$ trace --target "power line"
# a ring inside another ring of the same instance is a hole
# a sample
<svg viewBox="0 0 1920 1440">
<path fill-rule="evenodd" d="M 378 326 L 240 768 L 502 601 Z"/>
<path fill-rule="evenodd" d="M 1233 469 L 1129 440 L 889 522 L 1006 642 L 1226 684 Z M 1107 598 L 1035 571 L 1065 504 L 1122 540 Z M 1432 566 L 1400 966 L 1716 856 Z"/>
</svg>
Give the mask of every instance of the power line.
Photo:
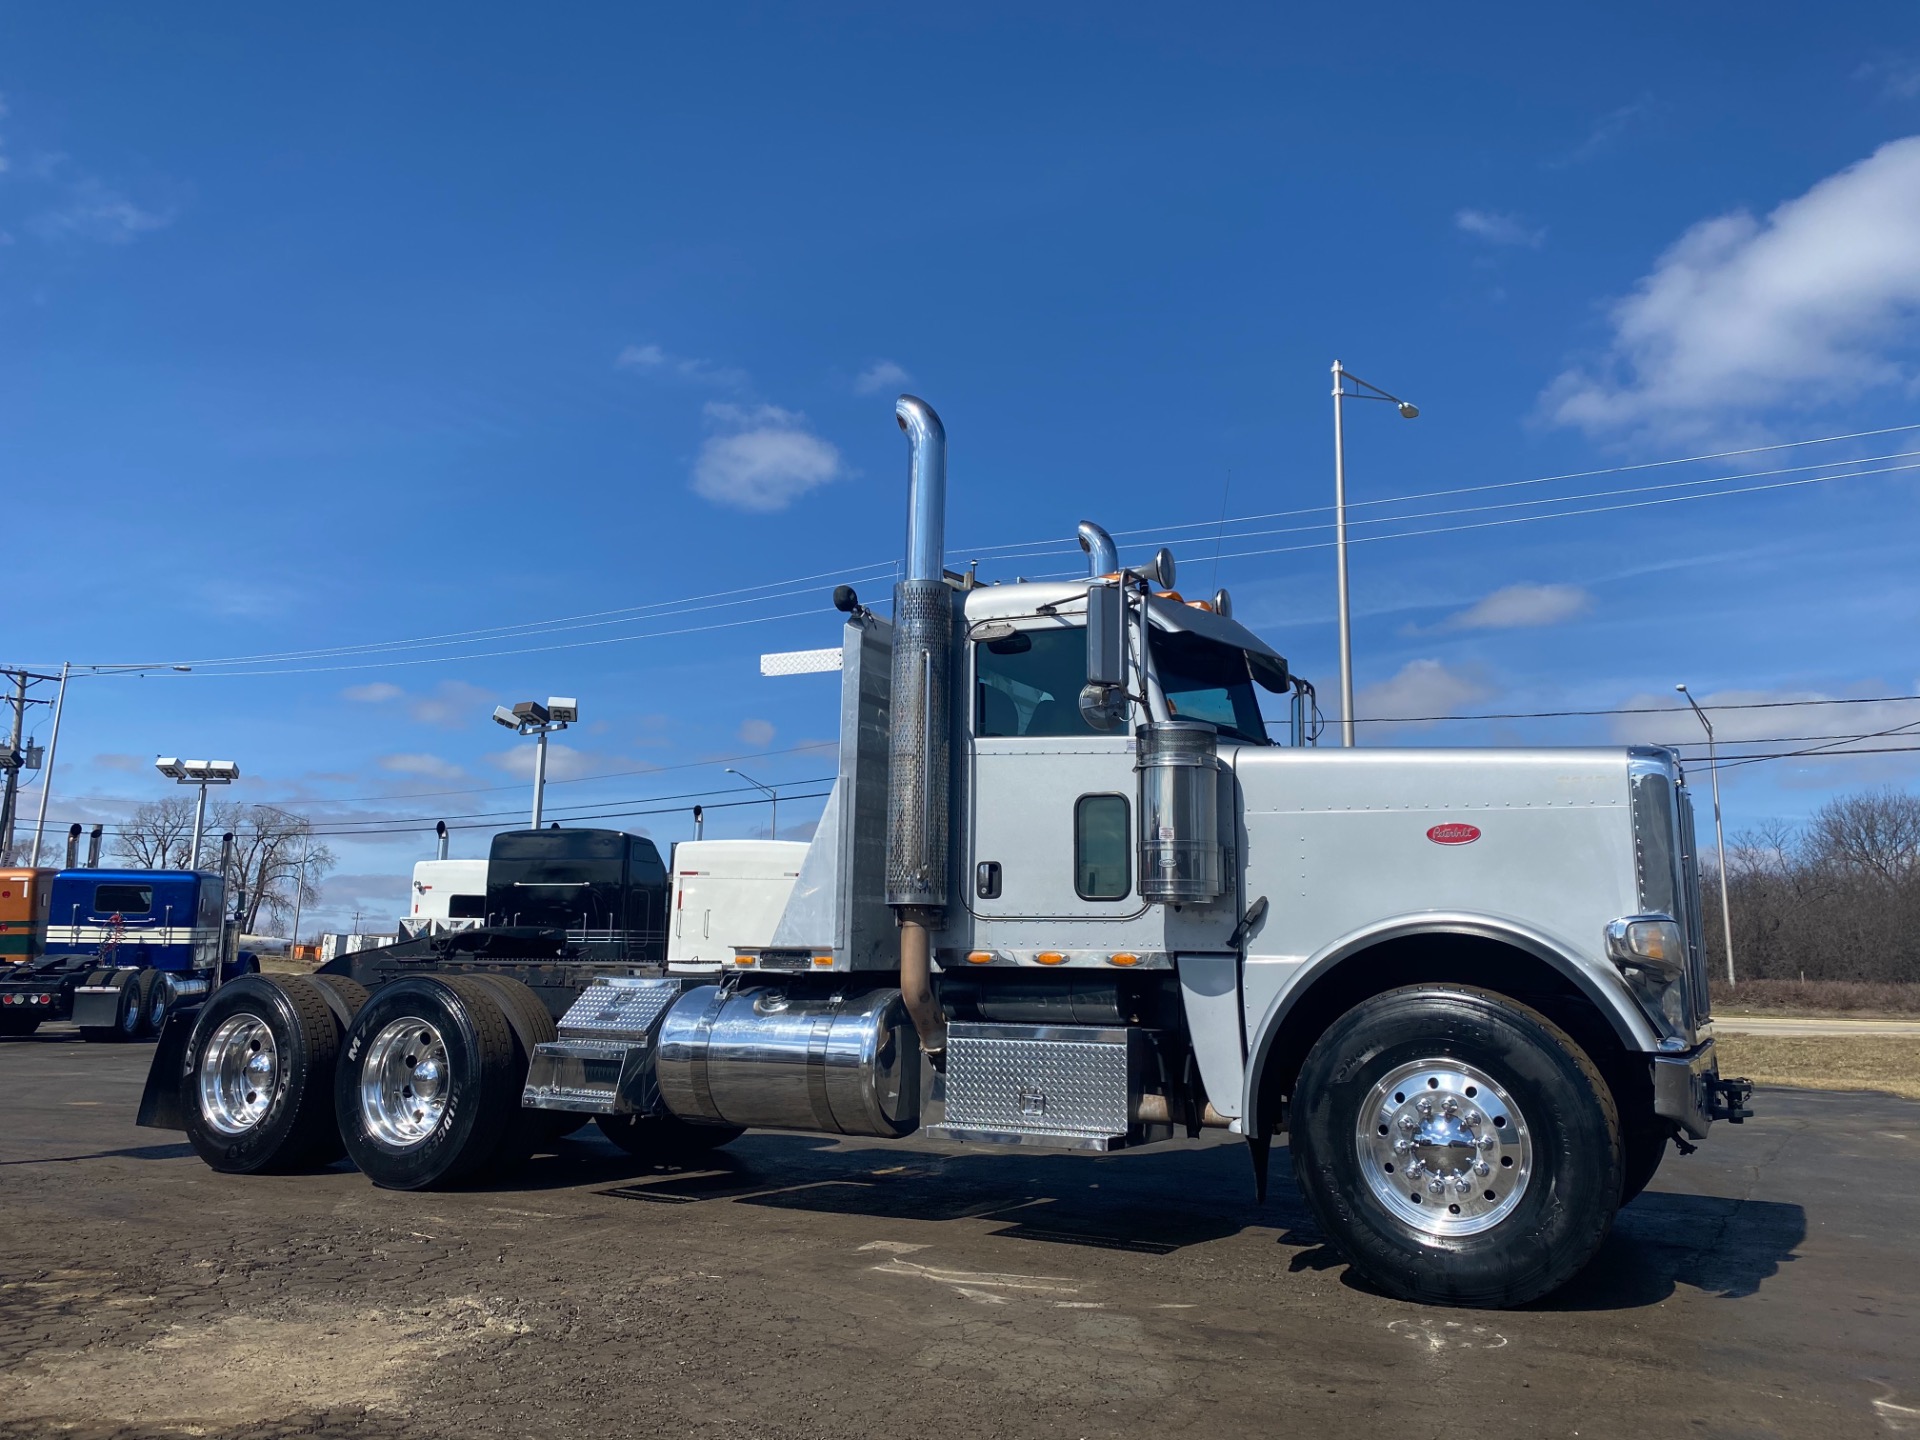
<svg viewBox="0 0 1920 1440">
<path fill-rule="evenodd" d="M 1673 706 L 1648 706 L 1526 712 L 1480 713 L 1404 717 L 1390 716 L 1358 716 L 1355 723 L 1400 724 L 1487 720 L 1542 719 L 1649 714 L 1684 714 L 1688 712 Z M 1702 708 L 1710 712 L 1844 705 L 1900 703 L 1920 701 L 1920 695 L 1903 694 L 1871 697 L 1847 697 L 1703 704 Z M 1280 725 L 1289 722 L 1278 720 L 1269 723 Z"/>
</svg>

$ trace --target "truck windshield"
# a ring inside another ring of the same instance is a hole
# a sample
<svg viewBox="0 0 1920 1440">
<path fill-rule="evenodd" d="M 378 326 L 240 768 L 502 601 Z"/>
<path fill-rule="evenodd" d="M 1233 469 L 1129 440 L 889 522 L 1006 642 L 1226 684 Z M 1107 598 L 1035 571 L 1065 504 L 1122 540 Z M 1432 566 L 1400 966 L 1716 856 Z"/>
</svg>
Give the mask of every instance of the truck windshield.
<svg viewBox="0 0 1920 1440">
<path fill-rule="evenodd" d="M 1213 724 L 1223 737 L 1261 745 L 1269 743 L 1244 651 L 1189 633 L 1164 631 L 1156 626 L 1150 629 L 1150 646 L 1162 691 L 1175 718 L 1204 721 Z"/>
</svg>

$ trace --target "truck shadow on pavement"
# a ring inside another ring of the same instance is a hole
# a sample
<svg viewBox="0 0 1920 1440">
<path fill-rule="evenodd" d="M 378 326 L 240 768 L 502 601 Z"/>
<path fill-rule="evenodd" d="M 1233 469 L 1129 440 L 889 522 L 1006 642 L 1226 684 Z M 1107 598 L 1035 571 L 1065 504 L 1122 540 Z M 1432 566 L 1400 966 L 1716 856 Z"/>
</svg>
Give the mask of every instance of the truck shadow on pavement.
<svg viewBox="0 0 1920 1440">
<path fill-rule="evenodd" d="M 946 1152 L 797 1135 L 753 1134 L 686 1167 L 653 1166 L 602 1153 L 600 1142 L 569 1142 L 572 1159 L 535 1160 L 516 1189 L 592 1183 L 608 1198 L 658 1205 L 729 1203 L 885 1220 L 1000 1222 L 993 1238 L 1163 1255 L 1252 1230 L 1277 1230 L 1279 1244 L 1297 1248 L 1291 1270 L 1342 1270 L 1343 1284 L 1369 1291 L 1328 1243 L 1296 1189 L 1284 1149 L 1275 1153 L 1268 1199 L 1256 1204 L 1247 1157 L 1238 1145 L 1186 1146 L 1094 1156 L 1023 1150 Z M 1726 1300 L 1750 1296 L 1792 1259 L 1807 1233 L 1806 1211 L 1794 1204 L 1649 1191 L 1622 1211 L 1595 1261 L 1557 1294 L 1529 1308 L 1553 1311 L 1623 1310 L 1656 1305 L 1684 1286 Z M 579 1153 L 589 1147 L 597 1174 L 581 1174 Z"/>
<path fill-rule="evenodd" d="M 195 1156 L 192 1145 L 182 1142 L 118 1148 L 71 1155 L 33 1156 L 0 1161 L 0 1167 L 30 1165 L 73 1163 L 112 1158 L 126 1158 L 145 1161 L 182 1159 Z"/>
<path fill-rule="evenodd" d="M 1788 1203 L 1647 1191 L 1618 1213 L 1611 1233 L 1592 1262 L 1559 1292 L 1523 1308 L 1551 1312 L 1581 1312 L 1642 1308 L 1663 1302 L 1682 1286 L 1725 1300 L 1751 1296 L 1793 1258 L 1808 1231 L 1804 1208 Z M 1293 1270 L 1342 1270 L 1346 1263 L 1309 1221 L 1305 1233 L 1294 1231 L 1282 1237 L 1286 1243 L 1313 1243 L 1294 1257 Z M 1376 1292 L 1349 1269 L 1342 1283 L 1361 1291 Z"/>
</svg>

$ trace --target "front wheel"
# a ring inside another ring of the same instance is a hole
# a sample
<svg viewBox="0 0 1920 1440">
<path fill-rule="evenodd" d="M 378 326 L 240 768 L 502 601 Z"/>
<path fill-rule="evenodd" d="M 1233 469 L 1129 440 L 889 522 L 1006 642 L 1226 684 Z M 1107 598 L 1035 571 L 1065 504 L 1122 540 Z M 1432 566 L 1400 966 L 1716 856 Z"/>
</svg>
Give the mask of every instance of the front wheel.
<svg viewBox="0 0 1920 1440">
<path fill-rule="evenodd" d="M 1294 1094 L 1291 1143 L 1298 1183 L 1332 1241 L 1371 1282 L 1400 1297 L 1420 1302 L 1488 1306 L 1521 1305 L 1557 1289 L 1589 1261 L 1607 1235 L 1623 1188 L 1621 1131 L 1609 1088 L 1577 1043 L 1541 1014 L 1504 996 L 1453 986 L 1425 984 L 1377 995 L 1336 1020 L 1309 1051 Z"/>
</svg>

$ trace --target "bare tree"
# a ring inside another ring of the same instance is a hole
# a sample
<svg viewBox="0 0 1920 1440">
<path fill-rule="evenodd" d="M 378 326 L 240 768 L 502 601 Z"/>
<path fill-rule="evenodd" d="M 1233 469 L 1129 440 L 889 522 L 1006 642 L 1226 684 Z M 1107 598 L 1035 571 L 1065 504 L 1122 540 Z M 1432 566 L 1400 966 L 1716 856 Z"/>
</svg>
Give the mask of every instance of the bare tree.
<svg viewBox="0 0 1920 1440">
<path fill-rule="evenodd" d="M 312 906 L 320 897 L 319 882 L 337 863 L 329 847 L 315 837 L 311 821 L 272 806 L 231 804 L 215 807 L 209 821 L 210 833 L 232 833 L 235 837 L 229 879 L 245 901 L 240 912 L 244 932 L 256 933 L 262 914 L 275 921 L 291 918 L 298 889 L 300 906 Z"/>
<path fill-rule="evenodd" d="M 139 806 L 115 834 L 111 851 L 136 869 L 177 869 L 185 867 L 190 856 L 196 805 L 194 800 L 177 795 Z"/>
<path fill-rule="evenodd" d="M 1901 885 L 1920 874 L 1920 798 L 1889 788 L 1829 800 L 1815 816 L 1809 830 L 1808 845 L 1815 862 L 1833 865 L 1857 875 L 1873 877 L 1889 885 Z"/>
</svg>

